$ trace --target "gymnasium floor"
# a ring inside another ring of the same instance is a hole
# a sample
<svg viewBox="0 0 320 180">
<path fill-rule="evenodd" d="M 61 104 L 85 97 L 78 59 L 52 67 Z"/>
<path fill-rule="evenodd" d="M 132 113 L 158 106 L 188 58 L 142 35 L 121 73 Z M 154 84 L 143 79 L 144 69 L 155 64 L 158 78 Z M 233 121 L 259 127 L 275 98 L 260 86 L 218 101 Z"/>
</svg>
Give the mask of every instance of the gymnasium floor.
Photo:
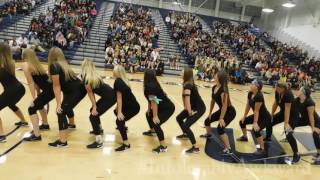
<svg viewBox="0 0 320 180">
<path fill-rule="evenodd" d="M 175 77 L 160 77 L 159 79 L 165 91 L 176 106 L 175 114 L 163 126 L 168 146 L 168 152 L 161 154 L 152 154 L 151 149 L 158 145 L 157 137 L 147 137 L 141 135 L 148 128 L 144 115 L 147 104 L 142 92 L 142 82 L 131 82 L 132 89 L 142 107 L 139 114 L 127 123 L 129 130 L 129 138 L 132 149 L 122 153 L 115 153 L 114 149 L 121 141 L 120 135 L 115 128 L 115 117 L 112 112 L 113 108 L 102 116 L 102 124 L 105 131 L 105 144 L 103 149 L 93 150 L 88 150 L 84 147 L 93 141 L 95 137 L 87 133 L 92 129 L 88 119 L 89 114 L 90 102 L 87 96 L 75 109 L 77 130 L 70 130 L 69 139 L 69 147 L 60 149 L 49 148 L 47 143 L 56 139 L 58 132 L 55 111 L 55 100 L 50 103 L 49 121 L 51 126 L 51 131 L 42 132 L 42 142 L 23 143 L 5 156 L 0 157 L 0 180 L 6 180 L 13 179 L 20 180 L 24 179 L 29 180 L 72 179 L 82 180 L 109 179 L 182 179 L 186 180 L 193 179 L 235 179 L 239 180 L 260 179 L 318 179 L 320 175 L 320 167 L 311 165 L 303 160 L 298 165 L 261 165 L 239 164 L 229 164 L 213 160 L 204 152 L 205 140 L 198 137 L 206 130 L 202 126 L 207 113 L 192 127 L 201 149 L 200 154 L 188 155 L 184 154 L 184 150 L 190 147 L 190 142 L 186 140 L 176 140 L 175 136 L 182 133 L 175 120 L 175 116 L 182 110 L 181 86 L 166 84 L 166 82 L 180 83 L 182 79 Z M 240 135 L 238 120 L 242 117 L 246 101 L 247 87 L 236 85 L 230 85 L 231 100 L 237 111 L 237 117 L 229 127 L 234 128 L 235 138 Z M 6 143 L 0 145 L 0 154 L 7 150 L 22 138 L 29 128 L 20 128 L 13 134 L 9 136 Z M 14 128 L 13 123 L 18 120 L 15 115 L 6 108 L 0 113 L 6 133 Z M 255 147 L 251 138 L 248 143 L 236 143 L 237 149 L 242 152 L 255 152 Z M 27 108 L 32 99 L 27 88 L 27 93 L 18 105 L 27 117 Z M 208 108 L 212 92 L 208 88 L 199 88 L 201 94 Z M 266 104 L 270 111 L 273 100 L 273 91 L 270 87 L 263 90 L 272 94 L 265 94 Z M 275 128 L 274 133 L 278 140 L 283 138 L 281 124 Z M 22 82 L 26 82 L 22 72 L 17 70 L 17 76 Z M 130 78 L 143 79 L 143 74 L 130 75 Z M 287 153 L 291 152 L 288 144 L 281 144 Z M 102 76 L 112 76 L 112 71 L 101 72 Z M 108 84 L 113 85 L 113 79 L 105 79 Z M 309 128 L 301 128 L 296 130 L 309 132 Z M 211 83 L 197 82 L 198 85 L 209 85 Z M 307 151 L 299 144 L 300 152 Z M 304 159 L 311 161 L 311 157 L 304 157 Z M 317 99 L 318 111 L 320 103 Z M 245 90 L 239 91 L 233 89 Z"/>
</svg>

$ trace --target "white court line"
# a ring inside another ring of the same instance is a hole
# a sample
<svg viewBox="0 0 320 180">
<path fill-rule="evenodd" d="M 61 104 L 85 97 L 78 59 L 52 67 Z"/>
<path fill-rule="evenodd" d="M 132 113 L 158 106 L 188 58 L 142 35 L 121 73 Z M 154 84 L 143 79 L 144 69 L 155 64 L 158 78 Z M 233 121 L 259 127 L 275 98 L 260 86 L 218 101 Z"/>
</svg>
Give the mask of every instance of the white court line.
<svg viewBox="0 0 320 180">
<path fill-rule="evenodd" d="M 260 180 L 260 178 L 251 170 L 247 167 L 245 167 L 245 170 L 257 180 Z"/>
</svg>

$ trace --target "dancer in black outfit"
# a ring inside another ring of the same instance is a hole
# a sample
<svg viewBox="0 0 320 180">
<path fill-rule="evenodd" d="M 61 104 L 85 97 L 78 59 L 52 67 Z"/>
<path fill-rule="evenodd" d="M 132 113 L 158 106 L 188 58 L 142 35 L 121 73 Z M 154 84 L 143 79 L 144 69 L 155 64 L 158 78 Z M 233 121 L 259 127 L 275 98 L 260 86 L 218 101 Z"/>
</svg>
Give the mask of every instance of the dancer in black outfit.
<svg viewBox="0 0 320 180">
<path fill-rule="evenodd" d="M 39 130 L 49 130 L 50 128 L 47 117 L 47 110 L 43 107 L 55 98 L 54 93 L 52 87 L 52 83 L 49 82 L 49 78 L 45 70 L 40 63 L 36 54 L 34 50 L 30 49 L 25 49 L 22 55 L 22 60 L 26 61 L 23 65 L 23 70 L 28 83 L 29 88 L 33 99 L 28 109 L 29 114 L 33 129 L 31 136 L 25 138 L 24 140 L 29 141 L 41 141 L 41 136 Z M 69 120 L 74 118 L 73 115 L 75 114 L 71 110 L 67 115 Z M 42 123 L 39 127 L 39 119 L 37 113 L 39 111 L 42 119 Z"/>
<path fill-rule="evenodd" d="M 309 87 L 305 86 L 300 88 L 297 95 L 298 96 L 295 100 L 296 105 L 297 103 L 297 108 L 299 113 L 298 117 L 299 117 L 298 121 L 296 122 L 296 126 L 291 128 L 293 129 L 296 127 L 309 126 L 311 127 L 313 139 L 317 150 L 317 154 L 313 157 L 314 162 L 312 163 L 316 164 L 320 164 L 320 117 L 316 111 L 315 110 L 315 103 L 312 98 L 311 95 L 311 91 Z M 295 146 L 294 149 L 298 149 L 295 142 Z"/>
<path fill-rule="evenodd" d="M 184 110 L 176 117 L 176 119 L 183 133 L 182 135 L 177 136 L 178 139 L 185 138 L 189 138 L 192 144 L 192 146 L 190 149 L 186 150 L 186 153 L 199 153 L 199 149 L 196 145 L 196 140 L 193 133 L 191 129 L 191 127 L 195 122 L 201 118 L 201 117 L 205 112 L 206 108 L 204 103 L 202 99 L 199 94 L 198 90 L 194 82 L 193 76 L 193 72 L 191 68 L 186 68 L 184 69 L 183 78 L 183 87 L 182 98 L 184 106 Z"/>
<path fill-rule="evenodd" d="M 253 124 L 253 130 L 255 137 L 257 140 L 260 146 L 261 147 L 257 149 L 256 154 L 265 154 L 265 151 L 263 138 L 260 131 L 266 127 L 266 123 L 267 121 L 271 121 L 271 116 L 266 107 L 264 97 L 261 91 L 263 86 L 263 82 L 256 80 L 254 80 L 250 88 L 250 90 L 248 94 L 247 104 L 246 105 L 245 112 L 243 117 L 239 123 L 243 133 L 243 136 L 242 136 L 236 140 L 241 141 L 248 141 L 246 125 L 251 124 Z M 249 116 L 247 116 L 250 110 L 251 107 L 253 114 Z"/>
<path fill-rule="evenodd" d="M 217 128 L 221 139 L 224 145 L 224 150 L 222 151 L 222 155 L 228 155 L 232 154 L 231 148 L 230 146 L 228 137 L 225 132 L 225 128 L 230 124 L 235 117 L 236 115 L 236 111 L 234 107 L 233 107 L 231 103 L 229 94 L 228 85 L 229 78 L 226 72 L 222 71 L 218 72 L 215 79 L 216 79 L 216 84 L 212 89 L 212 98 L 210 106 L 209 115 L 207 119 L 205 121 L 205 125 L 207 133 L 203 135 L 199 136 L 203 138 L 208 138 L 212 136 L 211 133 L 211 129 L 210 124 L 213 122 L 219 121 L 219 124 Z M 215 103 L 217 103 L 219 107 L 219 110 L 212 114 L 212 113 Z"/>
<path fill-rule="evenodd" d="M 298 153 L 297 144 L 293 135 L 293 128 L 294 128 L 298 118 L 298 112 L 297 105 L 294 103 L 295 99 L 290 87 L 286 82 L 283 82 L 279 81 L 276 86 L 275 99 L 275 101 L 272 107 L 272 111 L 271 115 L 272 117 L 271 121 L 267 121 L 266 128 L 266 136 L 264 140 L 265 142 L 269 142 L 271 141 L 272 131 L 273 126 L 278 124 L 284 122 L 284 130 L 286 135 L 286 139 L 287 139 L 292 149 L 293 153 L 293 158 L 291 162 L 292 163 L 296 163 L 300 160 L 300 156 Z M 279 105 L 280 110 L 276 115 L 275 113 Z"/>
<path fill-rule="evenodd" d="M 126 121 L 130 120 L 133 117 L 138 114 L 140 110 L 140 106 L 132 92 L 130 86 L 128 78 L 126 76 L 125 70 L 123 66 L 117 65 L 114 69 L 113 74 L 116 79 L 114 83 L 114 90 L 116 94 L 117 104 L 117 106 L 114 113 L 115 113 L 117 117 L 116 122 L 117 128 L 119 131 L 123 141 L 123 144 L 119 147 L 114 150 L 116 151 L 123 151 L 130 148 L 130 145 L 128 141 L 127 133 L 127 129 L 125 125 Z"/>
<path fill-rule="evenodd" d="M 144 74 L 144 94 L 148 102 L 148 109 L 146 115 L 147 120 L 150 128 L 150 130 L 143 133 L 144 135 L 151 136 L 154 132 L 157 134 L 160 144 L 161 145 L 154 149 L 153 148 L 153 152 L 161 153 L 162 152 L 166 152 L 168 147 L 164 145 L 164 134 L 161 125 L 164 123 L 171 117 L 175 110 L 175 106 L 167 96 L 161 87 L 156 77 L 155 71 L 151 70 L 152 69 L 147 69 Z"/>
<path fill-rule="evenodd" d="M 89 98 L 92 104 L 92 108 L 90 110 L 90 117 L 89 117 L 96 139 L 92 144 L 87 145 L 87 148 L 92 149 L 99 148 L 103 146 L 103 142 L 101 134 L 101 125 L 100 116 L 102 115 L 115 104 L 116 100 L 115 95 L 113 90 L 110 86 L 103 82 L 102 78 L 96 71 L 94 63 L 90 60 L 85 59 L 82 65 L 82 69 L 81 76 L 85 85 Z M 95 94 L 100 96 L 100 100 L 96 101 Z"/>
<path fill-rule="evenodd" d="M 49 146 L 54 147 L 67 147 L 67 130 L 69 126 L 67 119 L 67 113 L 72 111 L 79 102 L 84 98 L 86 94 L 86 90 L 84 86 L 73 71 L 67 62 L 63 53 L 61 49 L 54 47 L 49 52 L 48 60 L 49 72 L 49 79 L 52 81 L 54 94 L 57 104 L 56 112 L 57 112 L 59 128 L 59 139 L 53 142 L 48 144 Z M 61 96 L 63 92 L 63 99 Z"/>
<path fill-rule="evenodd" d="M 6 107 L 8 107 L 19 117 L 21 121 L 16 123 L 14 123 L 18 126 L 23 126 L 28 124 L 25 120 L 25 119 L 21 111 L 16 105 L 21 99 L 24 95 L 25 93 L 25 89 L 23 85 L 16 79 L 15 74 L 15 64 L 12 58 L 12 55 L 10 47 L 6 44 L 2 43 L 0 43 L 0 82 L 2 85 L 4 90 L 0 96 L 0 111 Z M 6 137 L 4 134 L 3 130 L 2 121 L 0 117 L 0 142 L 4 142 L 6 141 Z"/>
</svg>

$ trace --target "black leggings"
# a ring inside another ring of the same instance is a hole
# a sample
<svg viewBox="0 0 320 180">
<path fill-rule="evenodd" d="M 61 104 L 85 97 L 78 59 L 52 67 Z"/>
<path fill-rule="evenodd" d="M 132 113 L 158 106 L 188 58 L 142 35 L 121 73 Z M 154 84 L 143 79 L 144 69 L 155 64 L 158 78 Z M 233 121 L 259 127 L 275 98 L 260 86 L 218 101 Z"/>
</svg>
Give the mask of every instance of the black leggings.
<svg viewBox="0 0 320 180">
<path fill-rule="evenodd" d="M 4 91 L 0 96 L 0 111 L 6 107 L 8 107 L 14 112 L 15 112 L 19 111 L 19 109 L 16 105 L 21 99 L 24 95 L 25 93 L 25 89 L 23 85 L 20 84 L 15 87 L 9 88 Z"/>
<path fill-rule="evenodd" d="M 298 153 L 298 149 L 296 140 L 293 135 L 293 130 L 297 125 L 298 121 L 298 117 L 292 116 L 291 118 L 290 116 L 289 124 L 292 129 L 291 131 L 285 131 L 286 137 L 286 138 L 288 141 L 294 154 L 296 154 Z M 281 123 L 284 122 L 284 112 L 279 112 L 273 116 L 272 123 L 271 120 L 267 121 L 266 132 L 266 138 L 270 139 L 272 135 L 273 130 L 273 126 Z"/>
<path fill-rule="evenodd" d="M 194 115 L 190 116 L 187 110 L 183 110 L 176 118 L 177 121 L 184 134 L 186 134 L 190 140 L 193 145 L 196 144 L 196 140 L 192 131 L 190 128 L 195 122 L 201 118 L 201 117 L 205 112 L 205 107 L 203 108 L 199 108 L 199 110 L 195 110 L 196 112 Z"/>
<path fill-rule="evenodd" d="M 225 127 L 221 127 L 220 124 L 219 124 L 217 128 L 218 130 L 219 135 L 223 135 L 225 132 L 225 128 L 233 121 L 236 116 L 236 111 L 234 107 L 232 106 L 228 107 L 228 108 L 224 117 Z M 219 121 L 221 112 L 221 109 L 219 109 L 219 110 L 212 114 L 211 117 L 206 119 L 205 122 L 205 126 L 208 127 L 209 127 L 211 123 L 218 121 Z"/>
<path fill-rule="evenodd" d="M 50 90 L 43 90 L 37 97 L 33 102 L 33 106 L 29 106 L 28 111 L 30 116 L 31 116 L 37 113 L 38 110 L 44 109 L 44 106 L 48 104 L 49 102 L 55 98 L 54 94 L 52 89 L 48 89 Z M 67 112 L 67 117 L 70 118 L 74 117 L 74 113 L 72 109 L 71 111 Z"/>
<path fill-rule="evenodd" d="M 279 112 L 273 116 L 272 121 L 271 123 L 271 119 L 267 121 L 266 122 L 266 136 L 267 138 L 271 138 L 273 131 L 273 126 L 274 126 L 283 122 L 284 122 L 284 114 L 283 112 Z M 297 117 L 290 117 L 289 124 L 293 130 L 296 126 L 297 122 Z"/>
<path fill-rule="evenodd" d="M 296 153 L 298 152 L 298 149 L 296 140 L 294 136 L 293 135 L 293 131 L 289 132 L 286 132 L 286 137 L 291 147 L 293 152 Z M 292 128 L 293 130 L 297 127 L 310 126 L 310 124 L 309 120 L 305 119 L 299 118 L 296 123 Z M 314 143 L 318 151 L 319 149 L 320 151 L 320 138 L 318 133 L 317 132 L 313 132 L 313 137 Z M 315 119 L 315 126 L 316 128 L 320 128 L 320 122 Z"/>
<path fill-rule="evenodd" d="M 61 106 L 62 111 L 61 113 L 57 113 L 58 118 L 59 130 L 63 130 L 68 129 L 68 127 L 67 114 L 72 111 L 79 102 L 84 98 L 86 94 L 86 90 L 84 86 L 83 85 L 79 83 L 78 85 L 74 87 L 74 91 L 72 92 L 68 92 L 63 94 L 63 100 Z"/>
<path fill-rule="evenodd" d="M 139 113 L 140 109 L 140 105 L 137 103 L 134 105 L 130 105 L 130 107 L 123 108 L 122 112 L 124 116 L 124 119 L 122 120 L 116 119 L 116 124 L 121 136 L 123 141 L 124 141 L 128 140 L 126 127 L 125 126 L 126 121 L 130 120 L 132 118 Z M 117 115 L 116 109 L 114 112 L 115 115 Z"/>
<path fill-rule="evenodd" d="M 164 139 L 164 134 L 162 128 L 161 130 L 161 125 L 165 122 L 171 117 L 175 110 L 175 107 L 173 103 L 169 103 L 171 104 L 166 107 L 167 108 L 158 109 L 158 117 L 160 121 L 160 123 L 159 124 L 155 124 L 153 121 L 153 114 L 152 110 L 148 113 L 146 113 L 146 118 L 149 125 L 150 129 L 154 129 L 156 133 L 159 140 L 159 141 L 163 141 Z"/>
<path fill-rule="evenodd" d="M 101 126 L 100 116 L 103 114 L 116 103 L 116 99 L 114 95 L 115 94 L 109 94 L 111 95 L 107 97 L 103 97 L 99 99 L 96 103 L 98 115 L 94 116 L 91 113 L 92 108 L 91 110 L 90 108 L 90 114 L 89 118 L 93 129 L 94 134 L 96 135 L 100 135 L 101 127 Z"/>
<path fill-rule="evenodd" d="M 271 115 L 269 114 L 265 117 L 266 116 L 262 117 L 259 117 L 258 121 L 259 131 L 256 131 L 253 129 L 255 137 L 257 138 L 261 137 L 261 131 L 266 127 L 266 123 L 267 121 L 271 121 Z M 255 114 L 251 115 L 245 118 L 244 122 L 239 122 L 241 128 L 244 129 L 246 128 L 246 125 L 251 124 L 253 124 L 254 120 L 254 115 Z"/>
</svg>

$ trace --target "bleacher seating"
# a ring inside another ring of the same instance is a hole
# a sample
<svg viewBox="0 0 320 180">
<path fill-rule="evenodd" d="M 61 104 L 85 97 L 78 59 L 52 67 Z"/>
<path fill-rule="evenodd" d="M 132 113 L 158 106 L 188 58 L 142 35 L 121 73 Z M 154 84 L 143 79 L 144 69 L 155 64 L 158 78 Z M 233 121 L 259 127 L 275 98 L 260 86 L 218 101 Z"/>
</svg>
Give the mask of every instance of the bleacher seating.
<svg viewBox="0 0 320 180">
<path fill-rule="evenodd" d="M 107 68 L 112 68 L 112 66 L 107 65 L 105 62 L 105 43 L 108 31 L 108 25 L 112 16 L 119 5 L 118 3 L 106 2 L 102 0 L 96 1 L 97 15 L 87 36 L 82 43 L 76 43 L 72 48 L 68 48 L 64 50 L 66 56 L 70 63 L 76 65 L 80 65 L 84 58 L 90 58 L 94 60 L 98 67 Z M 178 43 L 173 40 L 170 27 L 165 23 L 165 19 L 170 10 L 158 9 L 154 9 L 151 9 L 152 19 L 160 32 L 157 44 L 162 49 L 160 52 L 161 59 L 166 63 L 165 68 L 165 73 L 168 74 L 177 75 L 181 73 L 181 69 L 185 66 L 194 65 L 194 61 L 188 65 L 187 61 L 187 57 L 183 55 L 182 50 Z M 37 6 L 27 14 L 17 14 L 13 16 L 9 16 L 3 17 L 0 23 L 0 40 L 4 41 L 13 39 L 27 33 L 30 23 L 34 17 L 38 17 L 41 12 L 45 12 L 49 8 L 53 9 L 54 5 L 52 1 L 45 1 Z M 232 23 L 236 26 L 238 26 L 239 22 L 225 20 L 213 17 L 199 15 L 194 17 L 198 18 L 202 31 L 200 34 L 207 34 L 213 39 L 218 42 L 219 46 L 226 52 L 236 56 L 239 60 L 243 61 L 242 69 L 248 72 L 252 78 L 257 78 L 261 75 L 252 64 L 246 64 L 245 59 L 246 57 L 244 51 L 234 46 L 234 42 L 219 35 L 212 26 L 214 21 Z M 257 45 L 259 49 L 263 49 L 268 52 L 271 59 L 279 55 L 275 51 L 276 46 L 283 48 L 284 44 L 276 41 L 272 41 L 262 33 L 260 34 L 256 34 L 255 29 L 248 25 L 240 24 L 241 28 L 240 30 L 245 30 L 252 34 L 256 35 Z M 298 65 L 299 69 L 305 68 L 304 71 L 309 71 L 311 65 L 300 65 L 300 58 L 297 62 L 297 56 L 293 56 L 285 50 L 284 58 L 287 59 L 286 66 L 291 67 Z M 170 57 L 177 55 L 177 54 L 181 55 L 180 66 L 181 66 L 180 70 L 170 69 L 168 63 Z M 40 59 L 46 60 L 47 56 L 46 52 L 39 53 Z M 317 72 L 319 67 L 315 63 L 316 71 Z M 132 6 L 137 9 L 141 6 Z"/>
</svg>

